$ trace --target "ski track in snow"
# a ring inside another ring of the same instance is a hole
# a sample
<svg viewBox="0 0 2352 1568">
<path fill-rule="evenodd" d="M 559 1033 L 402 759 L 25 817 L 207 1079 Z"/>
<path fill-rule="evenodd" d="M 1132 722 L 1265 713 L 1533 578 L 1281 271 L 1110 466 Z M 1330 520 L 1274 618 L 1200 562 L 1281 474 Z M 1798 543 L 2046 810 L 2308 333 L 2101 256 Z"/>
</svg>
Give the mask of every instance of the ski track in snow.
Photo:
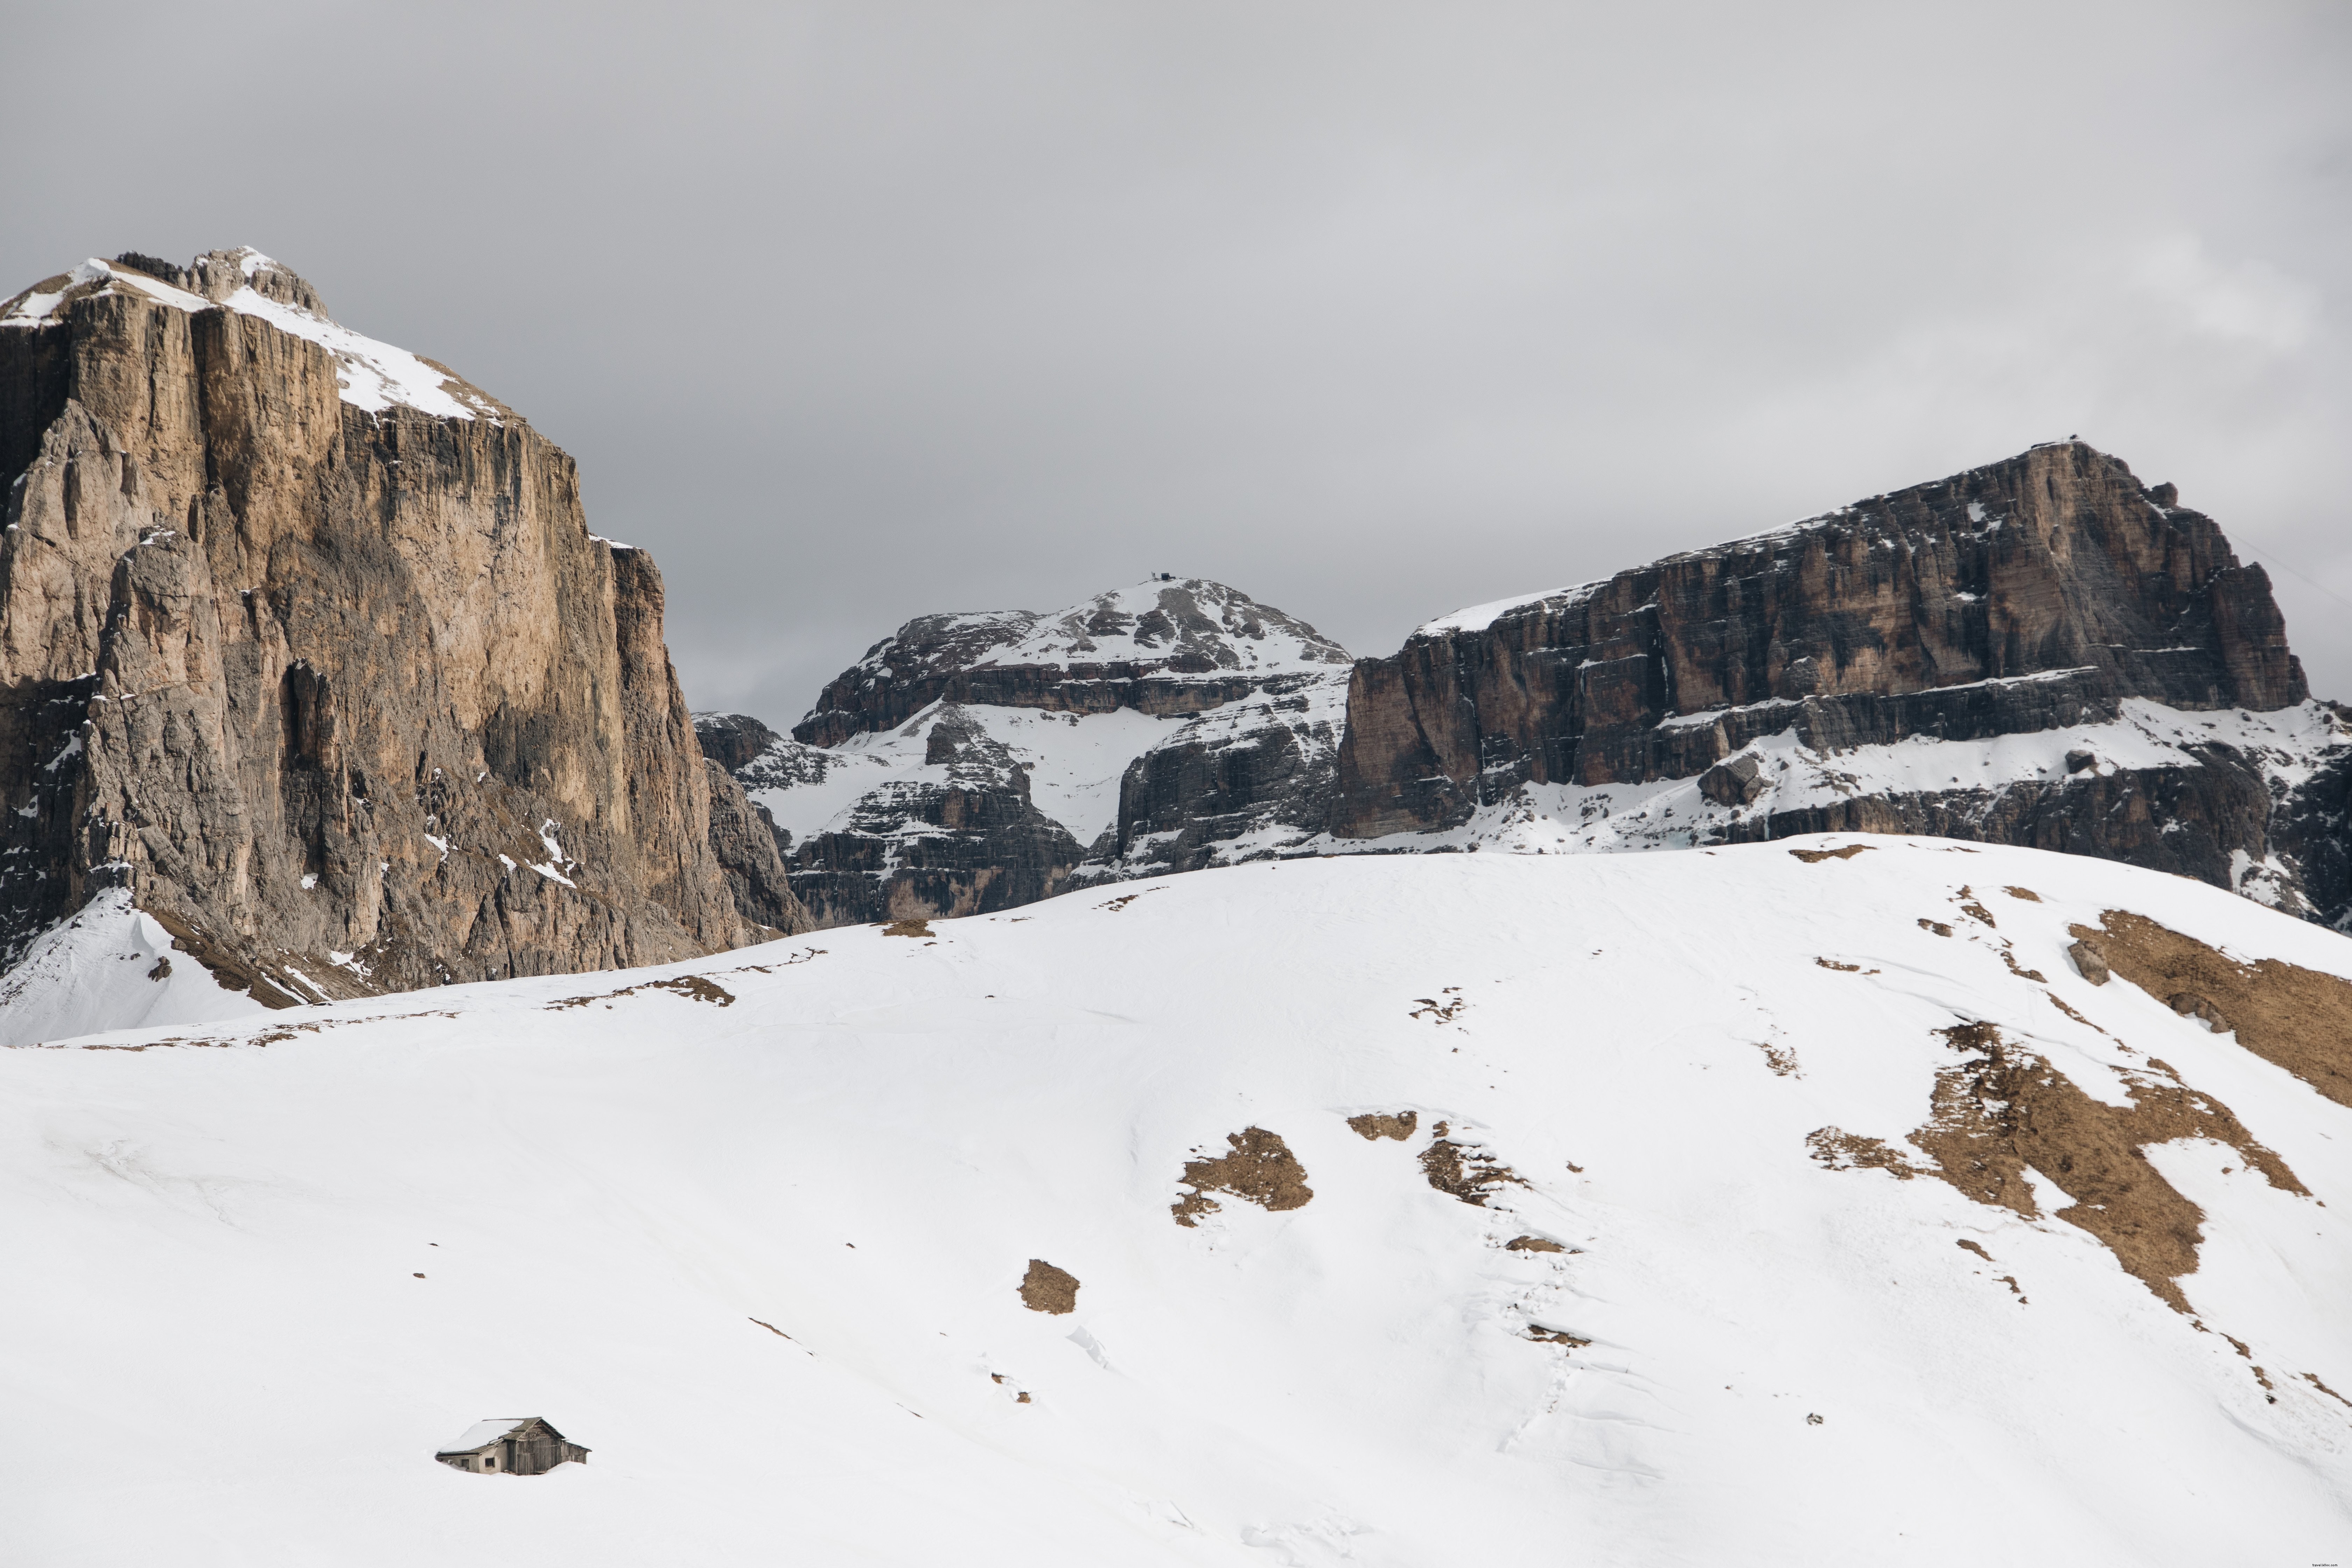
<svg viewBox="0 0 2352 1568">
<path fill-rule="evenodd" d="M 1865 852 L 1808 865 L 1777 844 L 1649 856 L 1438 856 L 1282 861 L 1096 889 L 902 939 L 849 927 L 656 971 L 508 981 L 0 1053 L 0 1225 L 9 1237 L 0 1560 L 30 1563 L 1125 1564 L 1906 1564 L 2327 1563 L 2352 1539 L 2352 1415 L 2303 1376 L 2352 1394 L 2349 1111 L 2121 980 L 2093 989 L 2065 958 L 2066 926 L 2126 907 L 2231 951 L 2352 973 L 2346 939 L 2200 884 L 2084 858 L 1895 837 L 1833 838 Z M 2316 1198 L 2274 1190 L 2218 1144 L 2163 1145 L 2149 1161 L 2205 1209 L 2202 1268 L 2179 1282 L 2211 1333 L 2166 1308 L 2084 1230 L 1969 1202 L 1944 1182 L 1816 1164 L 1805 1137 L 1827 1124 L 1902 1146 L 1953 1051 L 1933 1030 L 1979 1016 L 2109 1099 L 2120 1067 L 2159 1056 L 2279 1154 Z M 1286 1139 L 1314 1196 L 1276 1214 L 1230 1196 L 1193 1230 L 1171 1221 L 1182 1164 L 1253 1125 Z M 451 1431 L 501 1414 L 544 1415 L 593 1458 L 529 1480 L 457 1474 L 429 1457 Z M 1523 1178 L 1476 1207 L 1432 1189 L 1416 1162 L 1439 1122 Z M 1071 1315 L 1026 1311 L 1014 1292 L 1033 1258 L 1081 1281 Z M 1412 1109 L 1409 1142 L 1359 1137 L 1345 1117 Z M 1955 914 L 1963 884 L 1999 918 L 1997 932 Z M 1573 1250 L 1506 1251 L 1523 1234 Z"/>
</svg>

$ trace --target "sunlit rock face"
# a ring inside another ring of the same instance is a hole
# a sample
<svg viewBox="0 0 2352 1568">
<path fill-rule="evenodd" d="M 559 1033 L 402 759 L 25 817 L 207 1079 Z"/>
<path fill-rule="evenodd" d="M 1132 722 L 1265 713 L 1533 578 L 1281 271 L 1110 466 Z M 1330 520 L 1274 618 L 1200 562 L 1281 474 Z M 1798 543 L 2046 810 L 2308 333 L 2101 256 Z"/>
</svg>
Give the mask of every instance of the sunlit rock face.
<svg viewBox="0 0 2352 1568">
<path fill-rule="evenodd" d="M 119 887 L 215 971 L 271 1005 L 520 973 L 558 973 L 692 956 L 756 940 L 766 923 L 804 924 L 781 884 L 739 900 L 711 836 L 711 789 L 662 639 L 663 585 L 649 556 L 587 532 L 573 462 L 506 406 L 437 364 L 334 323 L 313 288 L 258 252 L 226 250 L 182 268 L 140 257 L 86 263 L 0 304 L 0 480 L 9 485 L 0 566 L 0 919 L 9 953 L 103 888 Z"/>
</svg>

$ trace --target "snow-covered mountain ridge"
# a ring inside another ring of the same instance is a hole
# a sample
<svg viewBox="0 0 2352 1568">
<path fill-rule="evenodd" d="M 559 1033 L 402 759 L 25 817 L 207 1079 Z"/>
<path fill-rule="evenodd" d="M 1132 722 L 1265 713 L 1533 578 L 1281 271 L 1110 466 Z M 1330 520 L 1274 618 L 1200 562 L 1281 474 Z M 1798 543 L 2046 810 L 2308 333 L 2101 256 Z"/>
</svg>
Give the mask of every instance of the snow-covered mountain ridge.
<svg viewBox="0 0 2352 1568">
<path fill-rule="evenodd" d="M 0 1052 L 0 1208 L 19 1286 L 0 1301 L 16 1506 L 0 1512 L 0 1556 L 28 1563 L 755 1562 L 1365 1564 L 1546 1562 L 1788 1564 L 2330 1562 L 2352 1538 L 2352 1240 L 2347 940 L 2198 883 L 2091 858 L 1894 837 L 1822 837 L 1664 855 L 1346 857 L 1208 870 L 927 927 L 847 929 L 652 971 L 519 980 Z M 529 1481 L 456 1473 L 430 1457 L 451 1432 L 502 1411 L 544 1415 L 593 1458 Z"/>
<path fill-rule="evenodd" d="M 1062 613 L 921 616 L 832 683 L 794 735 L 751 766 L 722 743 L 714 752 L 794 836 L 843 831 L 828 889 L 799 884 L 828 921 L 1003 908 L 1070 886 L 1274 856 L 1485 848 L 1557 853 L 1769 840 L 1817 831 L 1920 832 L 2100 855 L 2196 877 L 2307 917 L 2352 927 L 2352 719 L 2310 696 L 2261 567 L 2239 563 L 2217 525 L 2111 456 L 2070 441 L 1573 587 L 1508 596 L 1424 622 L 1396 654 L 1346 667 L 1311 631 L 1292 639 L 1309 667 L 1236 694 L 1207 675 L 1139 702 L 1077 657 L 1132 658 L 1124 632 L 1160 584 Z M 1139 713 L 1200 707 L 1181 744 L 1080 744 L 1090 810 L 1040 806 L 1073 841 L 1028 834 L 996 842 L 947 824 L 937 797 L 905 782 L 933 723 L 976 724 L 1041 783 L 1067 771 L 1008 731 L 1037 729 L 1032 710 L 1096 712 L 1124 703 Z M 1228 634 L 1244 596 L 1196 580 L 1178 597 L 1223 604 Z M 1095 837 L 1116 800 L 1116 838 Z"/>
<path fill-rule="evenodd" d="M 744 714 L 697 714 L 705 748 L 772 820 L 798 896 L 825 922 L 972 913 L 1029 902 L 1078 883 L 1249 858 L 1301 844 L 1319 831 L 1344 715 L 1350 657 L 1312 627 L 1220 583 L 1158 577 L 1056 613 L 1011 612 L 925 616 L 908 623 L 832 683 L 788 739 Z"/>
</svg>

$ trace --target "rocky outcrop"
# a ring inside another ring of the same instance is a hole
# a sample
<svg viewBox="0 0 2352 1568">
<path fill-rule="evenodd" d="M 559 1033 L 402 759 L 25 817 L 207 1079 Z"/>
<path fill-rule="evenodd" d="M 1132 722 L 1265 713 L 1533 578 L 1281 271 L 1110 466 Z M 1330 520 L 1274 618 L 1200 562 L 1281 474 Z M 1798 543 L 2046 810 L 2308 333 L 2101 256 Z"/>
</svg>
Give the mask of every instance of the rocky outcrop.
<svg viewBox="0 0 2352 1568">
<path fill-rule="evenodd" d="M 1135 588 L 1100 594 L 1087 604 L 1051 615 L 1020 611 L 927 616 L 909 622 L 828 685 L 793 735 L 805 743 L 833 747 L 858 733 L 897 728 L 935 702 L 1091 714 L 1128 710 L 1160 717 L 1203 712 L 1257 692 L 1268 682 L 1349 665 L 1349 655 L 1313 627 L 1218 583 L 1161 576 Z"/>
<path fill-rule="evenodd" d="M 663 584 L 649 557 L 586 532 L 573 462 L 506 407 L 436 365 L 333 324 L 308 283 L 250 251 L 215 253 L 183 269 L 139 258 L 85 265 L 0 305 L 0 456 L 9 485 L 0 568 L 0 938 L 13 949 L 101 888 L 120 886 L 194 953 L 273 1004 L 513 974 L 568 972 L 693 956 L 806 923 L 772 868 L 764 889 L 714 843 L 713 791 L 662 640 Z M 719 843 L 740 843 L 740 824 L 719 823 Z"/>
<path fill-rule="evenodd" d="M 918 617 L 834 681 L 788 740 L 742 714 L 698 715 L 706 756 L 723 765 L 772 816 L 798 897 L 823 923 L 961 914 L 1013 907 L 1087 881 L 1202 866 L 1278 852 L 1321 831 L 1339 734 L 1349 657 L 1310 626 L 1215 582 L 1157 578 L 1055 615 L 1013 612 Z"/>
<path fill-rule="evenodd" d="M 2343 727 L 2309 698 L 2262 568 L 2239 563 L 2212 520 L 2179 507 L 2172 486 L 2143 487 L 2119 459 L 2069 442 L 1720 547 L 1675 556 L 1600 583 L 1467 611 L 1424 626 L 1396 656 L 1356 667 L 1330 822 L 1336 840 L 1388 844 L 1508 835 L 1562 848 L 1742 840 L 1832 829 L 1938 834 L 2091 853 L 2186 873 L 2314 912 L 2297 862 L 2319 864 L 2322 810 L 2295 799 L 2316 766 L 2344 746 Z M 2200 726 L 2187 716 L 2224 711 L 2235 717 Z M 2273 816 L 2300 824 L 2273 843 Z"/>
<path fill-rule="evenodd" d="M 1062 892 L 1086 850 L 1062 824 L 1038 808 L 1032 798 L 1028 767 L 960 705 L 943 705 L 923 729 L 923 762 L 909 776 L 888 776 L 860 795 L 835 821 L 800 842 L 793 859 L 792 886 L 820 924 L 948 917 L 996 911 Z"/>
<path fill-rule="evenodd" d="M 1427 624 L 1393 657 L 1347 666 L 1312 629 L 1213 584 L 1155 582 L 1063 612 L 923 616 L 834 681 L 789 741 L 739 715 L 703 720 L 704 746 L 776 813 L 796 889 L 828 921 L 995 908 L 1067 887 L 1276 855 L 1491 849 L 1544 854 L 1691 846 L 1835 830 L 1927 834 L 2104 856 L 2199 878 L 2293 911 L 2352 926 L 2352 721 L 2309 698 L 2262 569 L 2238 563 L 2217 525 L 2106 455 L 2071 442 L 1582 586 L 1483 606 Z M 972 725 L 991 742 L 953 740 L 959 772 L 919 780 L 940 733 Z M 1067 757 L 1123 723 L 1142 725 L 1092 752 L 1091 805 Z M 1039 815 L 1064 826 L 1074 844 L 1035 831 Z M 1271 659 L 1245 632 L 1287 638 Z"/>
</svg>

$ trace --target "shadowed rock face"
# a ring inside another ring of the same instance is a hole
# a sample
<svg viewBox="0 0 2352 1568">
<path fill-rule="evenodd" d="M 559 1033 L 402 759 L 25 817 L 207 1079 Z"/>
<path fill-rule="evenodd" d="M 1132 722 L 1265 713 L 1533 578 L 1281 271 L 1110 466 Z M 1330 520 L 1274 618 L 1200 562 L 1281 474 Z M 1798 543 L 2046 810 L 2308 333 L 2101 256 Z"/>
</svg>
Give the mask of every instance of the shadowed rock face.
<svg viewBox="0 0 2352 1568">
<path fill-rule="evenodd" d="M 927 616 L 910 621 L 830 684 L 792 734 L 807 744 L 835 746 L 856 733 L 896 728 L 935 701 L 1096 714 L 1124 708 L 1163 717 L 1205 711 L 1258 691 L 1276 670 L 1301 679 L 1319 666 L 1345 668 L 1348 653 L 1311 626 L 1221 584 L 1200 579 L 1168 580 L 1099 595 L 1091 603 L 1055 615 L 1020 611 Z"/>
<path fill-rule="evenodd" d="M 2288 708 L 2309 696 L 2261 567 L 2239 563 L 2211 520 L 2178 507 L 2171 486 L 2143 487 L 2120 460 L 2072 442 L 1849 507 L 1767 535 L 1670 558 L 1595 584 L 1431 624 L 1393 657 L 1356 666 L 1330 827 L 1337 837 L 1358 839 L 1455 826 L 1530 783 L 1586 786 L 1703 776 L 1703 794 L 1732 807 L 1755 795 L 1755 777 L 1710 773 L 1755 739 L 1794 729 L 1822 752 L 1922 736 L 1965 741 L 2114 719 L 2120 700 L 2136 696 L 2183 710 Z M 2159 847 L 2164 812 L 2119 813 L 2101 792 L 2053 790 L 1991 816 L 1986 836 L 2135 859 L 2146 852 L 2210 878 L 2242 847 L 2261 859 L 2269 797 L 2260 779 L 2217 776 L 2193 788 L 2206 842 Z M 1750 818 L 1728 831 L 1737 839 L 1835 827 L 1942 833 L 1960 816 L 1928 794 L 1857 800 L 1835 811 Z"/>
<path fill-rule="evenodd" d="M 270 1003 L 690 957 L 803 923 L 764 839 L 750 863 L 730 867 L 713 843 L 712 791 L 662 639 L 663 584 L 649 557 L 586 532 L 572 461 L 502 405 L 449 376 L 427 398 L 439 416 L 401 400 L 355 406 L 353 361 L 297 331 L 336 342 L 310 287 L 253 252 L 218 252 L 183 270 L 143 260 L 78 270 L 60 301 L 0 305 L 0 476 L 9 482 L 0 572 L 0 939 L 10 949 L 103 886 L 128 885 L 140 905 Z"/>
<path fill-rule="evenodd" d="M 926 616 L 908 622 L 831 683 L 789 740 L 743 714 L 701 714 L 695 720 L 705 752 L 782 823 L 775 835 L 800 898 L 821 922 L 950 916 L 1013 907 L 1087 881 L 1185 869 L 1279 852 L 1319 833 L 1328 806 L 1349 657 L 1312 627 L 1214 581 L 1158 577 L 1054 614 L 1019 611 Z"/>
</svg>

